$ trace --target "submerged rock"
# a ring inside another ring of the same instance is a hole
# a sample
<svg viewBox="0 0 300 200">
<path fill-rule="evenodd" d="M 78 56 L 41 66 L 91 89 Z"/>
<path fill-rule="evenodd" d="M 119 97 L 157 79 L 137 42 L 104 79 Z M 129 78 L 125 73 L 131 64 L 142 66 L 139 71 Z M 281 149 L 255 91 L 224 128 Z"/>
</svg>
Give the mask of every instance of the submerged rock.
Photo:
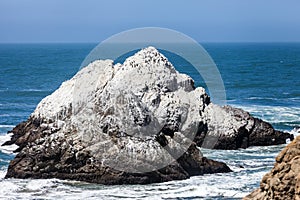
<svg viewBox="0 0 300 200">
<path fill-rule="evenodd" d="M 300 199 L 300 136 L 299 136 L 284 148 L 279 154 L 276 158 L 275 164 L 272 170 L 263 177 L 259 188 L 244 198 L 245 200 L 247 199 L 251 200 L 278 199 L 286 200 L 287 199 Z"/>
<path fill-rule="evenodd" d="M 15 144 L 19 146 L 16 157 L 10 162 L 6 177 L 27 178 L 54 178 L 69 179 L 108 184 L 141 184 L 182 179 L 207 173 L 230 172 L 231 170 L 223 163 L 204 158 L 196 145 L 212 148 L 229 149 L 243 148 L 253 145 L 269 145 L 283 143 L 291 135 L 275 131 L 268 123 L 252 117 L 247 112 L 227 106 L 221 107 L 213 104 L 203 88 L 195 88 L 193 80 L 188 76 L 177 72 L 170 62 L 153 47 L 148 47 L 131 56 L 122 64 L 115 64 L 110 60 L 101 60 L 95 61 L 81 70 L 71 79 L 65 82 L 52 94 L 42 100 L 26 122 L 22 122 L 12 130 L 13 136 L 5 145 Z"/>
</svg>

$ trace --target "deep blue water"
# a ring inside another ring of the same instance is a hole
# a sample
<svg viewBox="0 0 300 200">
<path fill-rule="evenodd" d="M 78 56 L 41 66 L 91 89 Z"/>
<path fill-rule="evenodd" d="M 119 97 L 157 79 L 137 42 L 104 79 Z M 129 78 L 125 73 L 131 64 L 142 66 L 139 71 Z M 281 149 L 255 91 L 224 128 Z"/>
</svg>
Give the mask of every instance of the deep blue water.
<svg viewBox="0 0 300 200">
<path fill-rule="evenodd" d="M 296 127 L 300 127 L 300 43 L 210 43 L 203 45 L 216 63 L 221 74 L 225 85 L 228 103 L 246 110 L 254 115 L 270 122 L 278 129 L 289 131 Z M 27 119 L 41 99 L 50 94 L 64 81 L 70 78 L 79 70 L 81 63 L 90 51 L 94 48 L 97 44 L 0 44 L 0 136 L 3 136 L 1 143 L 6 139 L 4 135 L 18 123 Z M 237 165 L 236 159 L 250 167 L 243 172 L 245 177 L 254 176 L 258 180 L 246 180 L 244 192 L 249 191 L 259 184 L 261 176 L 253 175 L 257 167 L 261 175 L 272 166 L 274 156 L 280 151 L 279 147 L 270 148 L 261 162 L 257 158 L 261 149 L 255 147 L 251 155 L 251 150 L 239 151 L 242 156 L 238 159 L 232 156 L 237 155 L 237 151 L 228 152 L 221 157 L 214 152 L 205 152 L 212 157 L 221 160 L 226 160 L 231 163 L 233 168 Z M 171 55 L 166 55 L 179 71 L 188 73 L 194 78 L 197 85 L 206 86 L 195 70 L 185 66 L 187 64 L 179 58 Z M 0 149 L 0 170 L 4 173 L 9 161 L 14 157 L 12 153 Z M 223 195 L 232 194 L 229 192 L 239 191 L 240 186 L 238 184 L 236 189 L 225 189 Z M 192 180 L 193 184 L 200 184 L 198 178 Z M 124 188 L 124 196 L 128 195 L 128 191 Z M 254 159 L 248 159 L 249 153 Z M 72 186 L 70 191 L 78 189 Z M 202 184 L 207 185 L 206 178 Z M 253 186 L 247 188 L 246 183 Z M 251 172 L 253 165 L 255 170 Z M 215 177 L 216 183 L 219 177 Z M 0 184 L 7 184 L 0 181 Z M 230 176 L 239 176 L 235 174 Z"/>
<path fill-rule="evenodd" d="M 257 43 L 249 44 L 214 44 L 204 45 L 217 64 L 222 76 L 226 89 L 228 103 L 242 107 L 249 111 L 253 114 L 270 122 L 277 128 L 287 130 L 300 125 L 300 78 L 300 43 L 269 43 L 265 44 Z"/>
</svg>

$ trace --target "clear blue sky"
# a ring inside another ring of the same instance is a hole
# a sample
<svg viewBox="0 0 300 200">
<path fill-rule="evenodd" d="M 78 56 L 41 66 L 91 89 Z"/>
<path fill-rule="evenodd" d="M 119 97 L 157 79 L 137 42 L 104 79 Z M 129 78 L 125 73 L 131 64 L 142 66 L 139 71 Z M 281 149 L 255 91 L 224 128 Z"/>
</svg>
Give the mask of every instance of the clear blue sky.
<svg viewBox="0 0 300 200">
<path fill-rule="evenodd" d="M 270 42 L 275 41 L 279 42 L 300 41 L 300 0 L 199 0 L 112 0 L 33 0 L 0 0 L 0 42 L 99 42 L 111 35 L 128 29 L 149 26 L 162 27 L 174 29 L 184 33 L 201 42 L 238 42 L 242 41 L 251 42 Z"/>
</svg>

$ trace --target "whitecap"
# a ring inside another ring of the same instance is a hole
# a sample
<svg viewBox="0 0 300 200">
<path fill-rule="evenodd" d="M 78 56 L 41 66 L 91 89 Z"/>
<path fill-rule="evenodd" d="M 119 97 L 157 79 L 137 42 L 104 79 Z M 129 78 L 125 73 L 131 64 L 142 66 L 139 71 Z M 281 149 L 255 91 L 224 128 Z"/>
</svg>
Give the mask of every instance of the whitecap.
<svg viewBox="0 0 300 200">
<path fill-rule="evenodd" d="M 293 123 L 298 123 L 300 118 L 300 107 L 292 107 L 276 106 L 272 106 L 252 105 L 249 106 L 230 104 L 235 107 L 240 108 L 252 114 L 253 115 L 271 123 L 282 123 L 286 122 Z"/>
<path fill-rule="evenodd" d="M 5 143 L 5 142 L 10 140 L 13 134 L 14 133 L 8 133 L 10 134 L 0 135 L 0 151 L 1 151 L 6 154 L 13 154 L 13 151 L 17 149 L 18 147 L 18 146 L 14 144 L 12 145 L 3 146 L 1 145 Z"/>
<path fill-rule="evenodd" d="M 0 124 L 0 128 L 14 128 L 16 126 L 14 125 L 4 125 Z"/>
<path fill-rule="evenodd" d="M 52 92 L 49 90 L 36 89 L 32 88 L 33 89 L 28 89 L 20 90 L 23 92 Z"/>
<path fill-rule="evenodd" d="M 294 135 L 296 137 L 300 135 L 300 127 L 294 127 L 296 128 L 292 129 L 290 133 Z"/>
<path fill-rule="evenodd" d="M 278 98 L 266 97 L 261 97 L 251 96 L 253 97 L 248 97 L 244 99 L 251 100 L 278 100 Z"/>
</svg>

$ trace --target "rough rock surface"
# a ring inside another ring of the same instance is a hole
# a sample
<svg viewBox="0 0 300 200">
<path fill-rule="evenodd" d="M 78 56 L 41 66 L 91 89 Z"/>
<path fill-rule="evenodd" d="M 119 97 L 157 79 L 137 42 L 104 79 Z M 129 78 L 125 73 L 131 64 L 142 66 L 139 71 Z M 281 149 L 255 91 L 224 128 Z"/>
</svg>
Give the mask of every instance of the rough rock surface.
<svg viewBox="0 0 300 200">
<path fill-rule="evenodd" d="M 19 146 L 16 157 L 10 162 L 6 177 L 27 178 L 57 178 L 79 180 L 107 184 L 129 184 L 138 183 L 142 184 L 182 179 L 206 173 L 228 172 L 231 170 L 223 163 L 204 158 L 197 146 L 204 146 L 212 148 L 233 149 L 255 145 L 269 145 L 283 143 L 291 135 L 275 131 L 268 123 L 252 117 L 245 111 L 227 106 L 223 107 L 212 104 L 208 96 L 203 88 L 195 88 L 193 80 L 188 76 L 177 72 L 170 62 L 153 47 L 148 47 L 131 56 L 122 64 L 114 64 L 112 60 L 96 61 L 81 70 L 71 79 L 65 82 L 52 94 L 42 100 L 26 122 L 22 122 L 12 130 L 13 137 L 3 145 L 15 144 Z"/>
<path fill-rule="evenodd" d="M 284 200 L 291 199 L 296 199 L 296 200 L 300 199 L 300 136 L 299 136 L 284 148 L 279 154 L 276 158 L 276 162 L 272 170 L 264 176 L 260 184 L 260 188 L 259 188 L 244 198 L 244 199 L 259 200 L 280 199 Z"/>
<path fill-rule="evenodd" d="M 241 109 L 228 106 L 221 107 L 210 102 L 203 113 L 206 117 L 206 123 L 201 124 L 201 128 L 199 128 L 195 140 L 198 146 L 217 149 L 231 149 L 246 148 L 250 146 L 265 146 L 272 145 L 285 144 L 287 139 L 293 140 L 295 138 L 292 134 L 275 130 L 269 123 L 257 118 L 253 117 L 247 112 Z"/>
</svg>

